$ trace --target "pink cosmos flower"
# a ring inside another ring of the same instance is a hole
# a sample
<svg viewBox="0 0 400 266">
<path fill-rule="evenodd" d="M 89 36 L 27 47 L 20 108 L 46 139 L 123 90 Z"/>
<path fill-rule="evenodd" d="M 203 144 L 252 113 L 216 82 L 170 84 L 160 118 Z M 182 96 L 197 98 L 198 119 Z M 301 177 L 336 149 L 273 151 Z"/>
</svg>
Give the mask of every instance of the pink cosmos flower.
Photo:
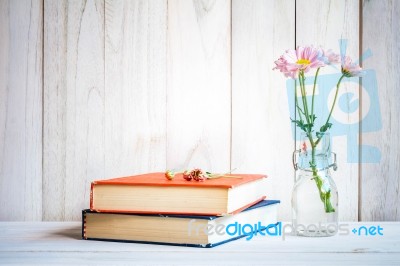
<svg viewBox="0 0 400 266">
<path fill-rule="evenodd" d="M 357 64 L 352 62 L 352 59 L 348 56 L 344 56 L 346 57 L 342 58 L 341 69 L 342 73 L 345 77 L 349 77 L 362 76 L 364 72 L 363 72 L 361 67 Z"/>
<path fill-rule="evenodd" d="M 323 52 L 323 56 L 325 64 L 329 65 L 331 64 L 335 64 L 340 62 L 340 55 L 335 53 L 330 49 L 328 50 L 322 50 Z"/>
<path fill-rule="evenodd" d="M 285 77 L 297 78 L 296 77 L 296 72 L 290 72 L 287 68 L 287 63 L 283 56 L 282 55 L 279 59 L 274 62 L 276 65 L 276 67 L 272 69 L 274 70 L 277 69 L 285 75 Z"/>
<path fill-rule="evenodd" d="M 309 69 L 322 67 L 326 65 L 324 61 L 323 52 L 321 49 L 316 48 L 312 46 L 308 46 L 304 47 L 299 46 L 296 50 L 287 50 L 278 60 L 274 62 L 277 66 L 273 69 L 277 69 L 281 71 L 286 77 L 290 77 L 294 79 L 297 77 L 299 71 L 301 70 L 305 73 L 311 70 Z"/>
</svg>

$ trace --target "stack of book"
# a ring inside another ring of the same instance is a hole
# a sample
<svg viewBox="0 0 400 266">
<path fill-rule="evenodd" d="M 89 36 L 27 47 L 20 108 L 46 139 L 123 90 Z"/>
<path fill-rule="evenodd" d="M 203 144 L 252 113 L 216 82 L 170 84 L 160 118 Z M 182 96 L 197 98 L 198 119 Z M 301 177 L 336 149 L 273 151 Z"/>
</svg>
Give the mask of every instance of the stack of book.
<svg viewBox="0 0 400 266">
<path fill-rule="evenodd" d="M 149 173 L 149 174 L 95 181 L 91 183 L 90 208 L 82 211 L 82 239 L 146 243 L 180 245 L 187 246 L 212 247 L 239 238 L 252 236 L 259 231 L 265 230 L 268 225 L 277 223 L 277 200 L 265 200 L 265 176 L 250 174 L 235 174 L 235 178 L 228 178 L 224 177 L 204 180 L 204 182 L 188 181 L 184 179 L 182 174 L 177 174 L 173 180 L 169 180 L 165 177 L 165 173 Z"/>
</svg>

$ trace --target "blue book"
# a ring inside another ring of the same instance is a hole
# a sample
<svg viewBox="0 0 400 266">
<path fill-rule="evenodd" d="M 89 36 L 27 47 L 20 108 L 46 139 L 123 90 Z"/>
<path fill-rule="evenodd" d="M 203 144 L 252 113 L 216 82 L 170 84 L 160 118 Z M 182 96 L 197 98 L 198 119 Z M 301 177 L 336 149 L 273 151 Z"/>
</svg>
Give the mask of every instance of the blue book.
<svg viewBox="0 0 400 266">
<path fill-rule="evenodd" d="M 237 214 L 222 216 L 169 215 L 144 214 L 114 213 L 95 212 L 90 210 L 82 210 L 82 238 L 86 240 L 92 240 L 141 243 L 184 246 L 201 247 L 209 248 L 244 237 L 249 240 L 260 235 L 266 228 L 277 225 L 277 208 L 280 201 L 276 200 L 264 200 L 252 206 Z"/>
</svg>

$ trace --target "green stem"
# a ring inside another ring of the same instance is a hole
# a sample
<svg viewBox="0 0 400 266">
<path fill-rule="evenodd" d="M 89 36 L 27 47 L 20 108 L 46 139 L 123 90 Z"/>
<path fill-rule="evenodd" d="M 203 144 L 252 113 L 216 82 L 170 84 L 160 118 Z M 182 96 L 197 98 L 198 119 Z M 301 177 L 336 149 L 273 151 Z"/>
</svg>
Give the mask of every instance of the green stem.
<svg viewBox="0 0 400 266">
<path fill-rule="evenodd" d="M 315 159 L 315 153 L 316 145 L 312 145 L 311 157 L 311 167 L 313 175 L 313 178 L 315 182 L 319 192 L 320 198 L 324 206 L 324 209 L 326 213 L 330 213 L 335 212 L 335 210 L 331 202 L 331 195 L 330 191 L 326 192 L 322 191 L 323 179 L 318 175 L 318 171 Z"/>
<path fill-rule="evenodd" d="M 305 115 L 304 112 L 304 110 L 303 112 L 298 104 L 297 88 L 297 84 L 296 84 L 297 82 L 295 81 L 295 90 L 294 88 L 295 94 L 295 104 L 298 114 L 299 112 L 299 116 L 300 120 L 302 120 L 302 116 L 301 114 Z"/>
<path fill-rule="evenodd" d="M 337 98 L 340 85 L 340 84 L 342 80 L 342 79 L 346 76 L 342 75 L 339 80 L 336 86 L 336 90 L 334 100 L 328 117 L 325 123 L 326 124 L 328 123 L 330 119 L 334 108 L 336 103 Z"/>
<path fill-rule="evenodd" d="M 308 124 L 310 124 L 308 108 L 307 100 L 306 96 L 305 83 L 305 79 L 304 72 L 301 70 L 299 73 L 299 80 L 301 91 L 302 96 L 303 108 L 305 115 L 307 123 Z"/>
<path fill-rule="evenodd" d="M 338 81 L 337 85 L 336 86 L 336 90 L 333 103 L 329 114 L 325 123 L 324 126 L 326 126 L 329 122 L 335 106 L 337 99 L 338 93 L 342 79 L 346 76 L 344 75 L 342 75 Z M 320 136 L 315 143 L 317 146 L 320 141 L 322 137 L 323 136 Z"/>
<path fill-rule="evenodd" d="M 316 72 L 316 74 L 314 80 L 313 90 L 312 97 L 311 115 L 315 114 L 314 113 L 314 100 L 316 85 L 317 79 L 320 69 L 319 67 Z"/>
<path fill-rule="evenodd" d="M 336 212 L 331 202 L 331 191 L 322 191 L 323 181 L 319 175 L 316 161 L 316 148 L 322 137 L 323 136 L 318 137 L 315 142 L 312 135 L 312 126 L 309 119 L 311 119 L 307 103 L 307 98 L 305 86 L 305 79 L 304 72 L 300 70 L 299 75 L 299 80 L 303 106 L 303 113 L 309 126 L 310 125 L 307 129 L 306 133 L 311 145 L 311 160 L 310 164 L 312 171 L 314 180 L 318 189 L 318 191 L 326 213 Z M 327 124 L 328 124 L 332 114 L 334 106 L 335 106 L 341 81 L 345 77 L 342 75 L 337 84 L 336 89 L 335 97 L 328 117 L 325 123 L 325 128 Z M 311 108 L 311 115 L 315 114 L 314 113 L 314 102 L 317 79 L 319 72 L 320 68 L 318 68 L 314 79 Z M 301 119 L 301 109 L 298 105 L 297 96 L 297 89 L 295 93 L 296 101 L 296 107 Z"/>
</svg>

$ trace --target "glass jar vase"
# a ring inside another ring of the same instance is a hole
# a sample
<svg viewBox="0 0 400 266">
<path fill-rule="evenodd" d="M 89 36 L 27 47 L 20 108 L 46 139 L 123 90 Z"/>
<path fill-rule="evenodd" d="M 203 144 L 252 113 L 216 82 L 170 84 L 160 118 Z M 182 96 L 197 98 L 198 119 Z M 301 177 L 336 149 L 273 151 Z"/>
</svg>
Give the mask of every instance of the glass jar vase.
<svg viewBox="0 0 400 266">
<path fill-rule="evenodd" d="M 328 132 L 319 138 L 315 136 L 310 136 L 302 132 L 300 144 L 300 149 L 295 151 L 293 155 L 293 162 L 296 173 L 296 179 L 292 193 L 292 215 L 294 234 L 301 236 L 330 236 L 335 235 L 338 229 L 338 193 L 336 185 L 331 175 L 331 168 L 337 170 L 336 161 L 336 154 L 331 152 L 330 139 Z"/>
</svg>

